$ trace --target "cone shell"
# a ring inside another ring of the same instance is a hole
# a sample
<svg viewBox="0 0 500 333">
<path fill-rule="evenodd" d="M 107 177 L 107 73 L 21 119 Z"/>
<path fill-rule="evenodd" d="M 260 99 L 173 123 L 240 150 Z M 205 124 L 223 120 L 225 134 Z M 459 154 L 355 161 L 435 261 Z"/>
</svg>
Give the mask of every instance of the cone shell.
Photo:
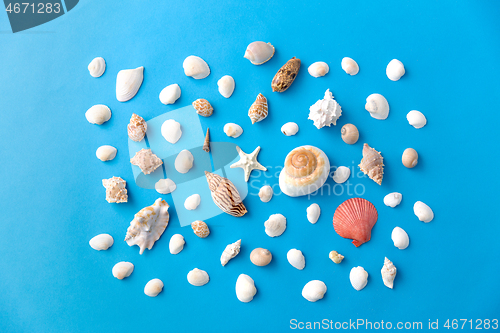
<svg viewBox="0 0 500 333">
<path fill-rule="evenodd" d="M 142 141 L 146 133 L 147 129 L 147 124 L 143 118 L 134 113 L 131 118 L 130 122 L 127 126 L 128 135 L 131 140 L 138 142 Z"/>
<path fill-rule="evenodd" d="M 299 71 L 301 63 L 300 59 L 293 58 L 289 60 L 286 64 L 281 67 L 274 77 L 271 85 L 273 92 L 283 92 L 287 90 L 291 85 L 295 79 Z"/>
<path fill-rule="evenodd" d="M 211 116 L 213 113 L 213 108 L 209 102 L 205 99 L 198 99 L 192 103 L 193 107 L 195 108 L 197 113 L 202 116 L 207 117 Z"/>
<path fill-rule="evenodd" d="M 336 210 L 333 219 L 333 226 L 338 235 L 344 238 L 353 239 L 353 244 L 357 247 L 371 239 L 371 231 L 378 218 L 378 214 L 376 209 L 372 203 L 367 200 L 360 198 L 352 198 L 342 203 Z"/>
<path fill-rule="evenodd" d="M 207 128 L 206 135 L 204 142 L 203 147 L 202 149 L 206 152 L 210 152 L 210 135 L 209 128 Z"/>
<path fill-rule="evenodd" d="M 214 203 L 223 211 L 228 214 L 236 217 L 240 217 L 247 213 L 247 210 L 242 201 L 238 191 L 232 182 L 228 179 L 220 176 L 216 174 L 205 171 L 205 173 L 209 187 Z"/>
<path fill-rule="evenodd" d="M 202 238 L 206 238 L 210 233 L 210 231 L 206 223 L 202 221 L 198 220 L 191 223 L 191 225 L 193 231 L 198 237 Z"/>
<path fill-rule="evenodd" d="M 383 178 L 384 170 L 383 158 L 379 152 L 372 148 L 367 144 L 365 143 L 363 147 L 363 152 L 362 150 L 363 157 L 359 166 L 362 172 L 378 184 L 381 185 Z"/>
<path fill-rule="evenodd" d="M 141 66 L 135 69 L 130 69 L 122 70 L 117 74 L 116 85 L 116 96 L 117 100 L 121 102 L 125 102 L 133 98 L 137 93 L 142 84 L 143 80 L 143 75 L 144 67 Z"/>
<path fill-rule="evenodd" d="M 267 100 L 260 92 L 255 101 L 250 108 L 248 114 L 253 124 L 257 122 L 261 121 L 267 117 L 268 113 L 268 107 Z"/>
</svg>

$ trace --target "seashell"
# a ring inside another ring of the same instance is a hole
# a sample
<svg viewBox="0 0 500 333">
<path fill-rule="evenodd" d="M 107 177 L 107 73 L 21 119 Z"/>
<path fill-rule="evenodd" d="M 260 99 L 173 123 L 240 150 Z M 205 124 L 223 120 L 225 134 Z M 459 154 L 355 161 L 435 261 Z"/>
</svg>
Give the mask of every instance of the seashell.
<svg viewBox="0 0 500 333">
<path fill-rule="evenodd" d="M 299 71 L 301 63 L 300 59 L 292 58 L 280 68 L 274 77 L 271 85 L 273 92 L 283 92 L 287 90 L 291 85 L 295 79 Z"/>
<path fill-rule="evenodd" d="M 174 234 L 171 238 L 169 244 L 169 249 L 170 253 L 175 255 L 176 254 L 180 253 L 183 249 L 185 242 L 184 238 L 182 235 L 178 234 Z"/>
<path fill-rule="evenodd" d="M 333 219 L 333 225 L 336 232 L 343 238 L 353 239 L 352 243 L 357 247 L 369 241 L 371 237 L 371 231 L 378 218 L 378 214 L 376 209 L 372 203 L 367 200 L 360 198 L 352 198 L 343 202 L 335 211 Z"/>
<path fill-rule="evenodd" d="M 161 133 L 165 140 L 172 144 L 175 144 L 180 138 L 182 134 L 181 125 L 176 121 L 172 119 L 168 119 L 162 124 L 161 129 Z"/>
<path fill-rule="evenodd" d="M 187 275 L 187 279 L 190 284 L 194 286 L 202 286 L 208 283 L 209 281 L 209 276 L 207 272 L 203 270 L 197 268 L 192 269 Z"/>
<path fill-rule="evenodd" d="M 409 245 L 409 237 L 407 233 L 401 228 L 399 227 L 395 227 L 392 232 L 391 234 L 391 238 L 394 244 L 394 246 L 402 250 L 406 249 Z"/>
<path fill-rule="evenodd" d="M 206 152 L 210 152 L 210 135 L 209 128 L 207 128 L 206 135 L 202 149 Z"/>
<path fill-rule="evenodd" d="M 400 204 L 402 200 L 402 194 L 397 192 L 392 192 L 394 193 L 390 193 L 384 197 L 384 201 L 383 199 L 385 205 L 393 208 Z"/>
<path fill-rule="evenodd" d="M 397 270 L 393 263 L 386 257 L 385 256 L 383 268 L 381 269 L 381 273 L 384 285 L 393 290 L 393 286 L 394 280 L 396 276 Z"/>
<path fill-rule="evenodd" d="M 347 181 L 347 180 L 350 176 L 351 171 L 350 170 L 348 167 L 343 166 L 339 166 L 334 173 L 334 174 L 332 177 L 332 178 L 337 184 L 341 184 Z"/>
<path fill-rule="evenodd" d="M 105 105 L 99 104 L 93 106 L 86 111 L 85 116 L 88 122 L 92 124 L 102 125 L 104 122 L 108 121 L 111 117 L 111 113 L 110 108 Z"/>
<path fill-rule="evenodd" d="M 250 255 L 250 259 L 253 264 L 257 266 L 264 266 L 268 265 L 271 261 L 272 259 L 272 255 L 270 251 L 266 249 L 261 248 L 257 248 L 252 251 Z"/>
<path fill-rule="evenodd" d="M 385 97 L 380 94 L 372 94 L 367 97 L 366 101 L 365 108 L 370 114 L 374 118 L 379 120 L 383 120 L 387 118 L 389 113 L 389 105 Z"/>
<path fill-rule="evenodd" d="M 88 69 L 91 76 L 96 78 L 102 76 L 105 71 L 106 67 L 106 65 L 105 60 L 101 57 L 97 57 L 92 60 L 88 66 Z"/>
<path fill-rule="evenodd" d="M 421 112 L 416 110 L 411 110 L 407 115 L 407 119 L 410 125 L 417 129 L 419 129 L 425 126 L 427 122 L 426 118 Z"/>
<path fill-rule="evenodd" d="M 258 170 L 267 171 L 267 168 L 261 165 L 257 160 L 257 156 L 260 150 L 260 146 L 257 147 L 252 153 L 248 154 L 242 151 L 240 147 L 236 145 L 236 149 L 239 155 L 240 159 L 239 161 L 231 165 L 230 168 L 234 168 L 239 167 L 243 169 L 244 173 L 245 181 L 248 182 L 249 177 L 251 173 L 254 169 Z"/>
<path fill-rule="evenodd" d="M 155 189 L 158 193 L 163 194 L 168 194 L 172 192 L 176 189 L 176 185 L 171 179 L 167 178 L 168 179 L 161 179 L 157 182 L 155 184 Z"/>
<path fill-rule="evenodd" d="M 112 273 L 114 277 L 120 280 L 130 276 L 132 273 L 134 269 L 134 265 L 130 262 L 123 262 L 123 261 L 114 265 L 112 269 Z"/>
<path fill-rule="evenodd" d="M 249 60 L 252 64 L 256 65 L 260 65 L 266 62 L 272 58 L 276 49 L 269 43 L 261 42 L 262 41 L 257 41 L 249 44 L 245 52 L 244 57 Z"/>
<path fill-rule="evenodd" d="M 219 79 L 217 83 L 219 92 L 223 97 L 228 98 L 232 95 L 235 88 L 235 83 L 234 78 L 228 75 L 226 75 Z"/>
<path fill-rule="evenodd" d="M 145 285 L 144 292 L 147 296 L 151 297 L 155 297 L 162 291 L 164 286 L 163 282 L 159 279 L 156 278 L 151 280 Z"/>
<path fill-rule="evenodd" d="M 271 186 L 267 185 L 266 185 L 262 187 L 261 188 L 259 191 L 259 197 L 262 202 L 266 203 L 270 201 L 272 199 L 273 195 L 273 190 Z"/>
<path fill-rule="evenodd" d="M 306 209 L 307 214 L 307 218 L 310 223 L 315 224 L 319 218 L 321 212 L 319 204 L 313 203 Z"/>
<path fill-rule="evenodd" d="M 206 238 L 210 233 L 210 231 L 207 224 L 205 222 L 198 220 L 197 220 L 190 224 L 193 230 L 193 231 L 198 237 L 202 238 Z"/>
<path fill-rule="evenodd" d="M 344 57 L 341 62 L 341 66 L 344 71 L 348 74 L 352 76 L 358 74 L 359 70 L 359 67 L 356 61 L 349 57 Z"/>
<path fill-rule="evenodd" d="M 135 214 L 134 219 L 131 221 L 126 234 L 125 240 L 129 246 L 136 245 L 140 247 L 140 254 L 142 255 L 145 249 L 151 250 L 155 242 L 160 238 L 168 224 L 169 220 L 168 205 L 165 200 L 158 198 L 152 206 L 145 207 Z"/>
<path fill-rule="evenodd" d="M 104 161 L 109 161 L 114 159 L 117 153 L 117 149 L 115 147 L 108 145 L 104 145 L 99 147 L 96 151 L 96 155 L 99 160 Z"/>
<path fill-rule="evenodd" d="M 227 245 L 222 254 L 220 260 L 222 266 L 225 266 L 228 262 L 230 260 L 239 254 L 240 250 L 241 243 L 241 239 L 234 243 Z"/>
<path fill-rule="evenodd" d="M 235 138 L 239 137 L 243 132 L 243 130 L 238 124 L 232 123 L 227 123 L 224 127 L 224 129 L 223 129 L 226 135 L 230 137 Z"/>
<path fill-rule="evenodd" d="M 384 169 L 383 158 L 381 155 L 381 153 L 372 148 L 367 144 L 365 143 L 363 147 L 363 152 L 362 150 L 363 157 L 359 166 L 362 172 L 378 184 L 381 185 L 383 179 Z"/>
<path fill-rule="evenodd" d="M 417 201 L 414 205 L 413 209 L 415 214 L 419 219 L 421 221 L 427 223 L 433 220 L 434 216 L 434 214 L 432 210 L 429 206 L 424 203 L 420 201 Z"/>
<path fill-rule="evenodd" d="M 135 69 L 122 70 L 118 72 L 116 82 L 116 96 L 117 100 L 121 102 L 125 102 L 133 98 L 137 93 L 142 84 L 143 80 L 143 75 L 144 67 L 141 66 Z"/>
<path fill-rule="evenodd" d="M 215 204 L 223 211 L 228 214 L 236 217 L 240 217 L 247 213 L 247 210 L 242 201 L 238 191 L 232 182 L 228 179 L 220 176 L 216 174 L 205 171 L 205 173 L 212 198 Z"/>
<path fill-rule="evenodd" d="M 112 236 L 108 234 L 100 234 L 90 239 L 89 244 L 93 249 L 98 251 L 105 250 L 106 250 L 113 245 L 114 241 Z"/>
<path fill-rule="evenodd" d="M 351 284 L 353 288 L 359 291 L 363 289 L 367 284 L 368 277 L 368 273 L 365 271 L 363 267 L 359 266 L 357 267 L 353 267 L 350 272 L 349 276 Z"/>
<path fill-rule="evenodd" d="M 266 234 L 271 237 L 277 237 L 279 236 L 285 231 L 286 227 L 286 218 L 281 214 L 274 214 L 269 217 L 269 218 L 264 224 Z"/>
<path fill-rule="evenodd" d="M 209 102 L 205 99 L 196 99 L 192 104 L 198 114 L 204 117 L 208 117 L 212 115 L 213 113 L 213 108 Z"/>
<path fill-rule="evenodd" d="M 315 62 L 308 67 L 308 71 L 310 75 L 316 78 L 319 77 L 325 76 L 329 71 L 329 65 L 324 62 Z"/>
<path fill-rule="evenodd" d="M 313 120 L 315 126 L 319 129 L 325 126 L 329 127 L 333 124 L 335 126 L 338 119 L 342 113 L 341 106 L 334 100 L 331 92 L 327 89 L 324 96 L 324 99 L 318 101 L 308 109 L 310 110 L 309 114 L 308 119 Z"/>
<path fill-rule="evenodd" d="M 253 124 L 257 122 L 259 122 L 266 118 L 268 114 L 268 108 L 267 99 L 260 93 L 259 93 L 255 101 L 251 106 L 248 112 L 248 116 L 249 116 Z"/>
<path fill-rule="evenodd" d="M 195 79 L 203 79 L 207 77 L 210 73 L 210 69 L 208 65 L 202 58 L 192 55 L 186 58 L 183 63 L 183 67 L 185 75 L 191 77 Z"/>
<path fill-rule="evenodd" d="M 163 161 L 157 157 L 154 153 L 152 153 L 151 149 L 142 149 L 138 151 L 130 161 L 131 164 L 138 166 L 145 175 L 147 175 L 151 173 L 164 163 Z"/>
<path fill-rule="evenodd" d="M 174 164 L 177 171 L 184 174 L 188 172 L 193 166 L 194 160 L 194 158 L 191 152 L 187 150 L 182 150 L 177 156 Z"/>
<path fill-rule="evenodd" d="M 143 118 L 134 113 L 131 118 L 130 122 L 127 126 L 128 135 L 131 140 L 138 142 L 142 141 L 146 133 L 147 129 L 147 124 Z"/>
<path fill-rule="evenodd" d="M 307 283 L 304 287 L 302 291 L 302 296 L 307 300 L 311 302 L 315 302 L 318 300 L 323 298 L 327 290 L 325 283 L 319 280 L 312 280 Z"/>
<path fill-rule="evenodd" d="M 166 105 L 171 104 L 173 104 L 180 98 L 181 94 L 181 90 L 179 85 L 177 84 L 171 84 L 166 87 L 160 92 L 159 97 L 161 103 Z"/>
<path fill-rule="evenodd" d="M 358 140 L 359 136 L 359 132 L 356 126 L 352 124 L 346 124 L 342 127 L 341 132 L 341 136 L 343 141 L 348 144 L 355 144 Z"/>
<path fill-rule="evenodd" d="M 200 195 L 198 194 L 194 194 L 190 196 L 185 200 L 184 207 L 188 210 L 194 210 L 199 206 L 200 202 Z"/>
<path fill-rule="evenodd" d="M 412 168 L 416 166 L 418 163 L 418 154 L 415 149 L 411 148 L 407 148 L 403 153 L 402 158 L 402 162 L 404 166 L 408 168 Z"/>
<path fill-rule="evenodd" d="M 392 81 L 397 81 L 405 74 L 405 70 L 404 66 L 402 62 L 396 59 L 392 59 L 387 66 L 386 70 L 386 74 L 388 78 Z"/>
<path fill-rule="evenodd" d="M 287 195 L 293 197 L 307 195 L 314 192 L 323 186 L 328 177 L 330 169 L 330 164 L 328 158 L 323 151 L 316 147 L 312 146 L 301 146 L 292 150 L 286 157 L 284 167 L 281 171 L 279 177 L 279 186 L 282 192 Z"/>
<path fill-rule="evenodd" d="M 290 264 L 294 267 L 300 270 L 303 270 L 305 266 L 305 259 L 301 251 L 296 249 L 292 249 L 287 252 L 287 259 Z"/>
<path fill-rule="evenodd" d="M 109 179 L 103 179 L 102 182 L 103 185 L 106 189 L 106 201 L 109 203 L 120 203 L 127 202 L 128 198 L 126 186 L 126 181 L 119 177 L 113 177 Z"/>
<path fill-rule="evenodd" d="M 236 282 L 236 294 L 239 301 L 247 303 L 251 301 L 255 295 L 257 291 L 254 281 L 251 277 L 245 274 L 240 274 Z"/>
<path fill-rule="evenodd" d="M 340 254 L 336 251 L 332 251 L 329 253 L 329 257 L 334 263 L 339 264 L 341 263 L 344 258 L 344 256 Z"/>
<path fill-rule="evenodd" d="M 281 131 L 284 135 L 288 136 L 292 136 L 296 134 L 298 132 L 299 128 L 297 124 L 293 122 L 288 122 L 281 127 Z"/>
</svg>

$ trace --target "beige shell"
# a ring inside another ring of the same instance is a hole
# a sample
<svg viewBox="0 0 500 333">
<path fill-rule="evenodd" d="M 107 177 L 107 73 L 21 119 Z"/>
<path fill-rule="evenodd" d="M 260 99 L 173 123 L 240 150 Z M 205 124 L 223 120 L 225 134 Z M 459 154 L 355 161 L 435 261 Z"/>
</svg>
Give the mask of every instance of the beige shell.
<svg viewBox="0 0 500 333">
<path fill-rule="evenodd" d="M 205 222 L 198 220 L 195 221 L 191 223 L 191 225 L 192 228 L 194 233 L 199 237 L 202 238 L 206 238 L 210 233 L 210 231 L 207 224 Z"/>
<path fill-rule="evenodd" d="M 108 161 L 112 160 L 116 157 L 117 151 L 118 150 L 114 147 L 109 145 L 104 145 L 99 147 L 96 151 L 96 155 L 99 160 L 104 161 Z"/>
<path fill-rule="evenodd" d="M 207 128 L 206 135 L 202 149 L 206 152 L 210 152 L 210 135 L 209 128 Z"/>
<path fill-rule="evenodd" d="M 197 269 L 199 268 L 195 268 L 189 272 L 187 276 L 187 279 L 190 284 L 194 286 L 202 286 L 208 283 L 209 281 L 209 276 L 207 272 L 203 270 Z"/>
<path fill-rule="evenodd" d="M 131 118 L 130 122 L 127 126 L 128 135 L 131 140 L 138 142 L 142 141 L 146 133 L 147 129 L 147 124 L 143 118 L 134 113 Z"/>
<path fill-rule="evenodd" d="M 225 266 L 228 262 L 230 260 L 239 254 L 241 245 L 241 239 L 234 243 L 227 245 L 222 254 L 220 260 L 222 266 Z"/>
<path fill-rule="evenodd" d="M 183 67 L 185 75 L 191 77 L 195 79 L 203 79 L 207 77 L 210 73 L 210 69 L 207 63 L 201 58 L 197 56 L 191 55 L 186 58 L 183 63 Z"/>
<path fill-rule="evenodd" d="M 99 251 L 104 250 L 106 250 L 113 245 L 114 241 L 113 237 L 111 235 L 107 234 L 100 234 L 96 236 L 95 236 L 89 241 L 89 245 L 95 250 Z"/>
<path fill-rule="evenodd" d="M 363 157 L 359 166 L 362 172 L 378 184 L 381 185 L 383 178 L 384 170 L 383 158 L 379 152 L 372 148 L 367 144 L 365 143 L 363 147 L 363 152 L 362 150 Z"/>
<path fill-rule="evenodd" d="M 105 105 L 99 104 L 93 106 L 86 111 L 85 116 L 88 122 L 92 124 L 102 125 L 104 122 L 108 121 L 111 117 L 111 110 Z"/>
<path fill-rule="evenodd" d="M 260 92 L 255 101 L 251 106 L 248 112 L 248 116 L 249 116 L 253 124 L 257 122 L 261 121 L 267 117 L 268 113 L 268 107 L 267 100 Z"/>
<path fill-rule="evenodd" d="M 243 129 L 238 124 L 232 123 L 228 123 L 224 126 L 223 130 L 226 135 L 233 138 L 237 138 L 243 133 Z"/>
<path fill-rule="evenodd" d="M 344 57 L 341 62 L 341 66 L 344 71 L 348 74 L 352 76 L 357 74 L 359 71 L 359 67 L 356 61 L 353 59 L 349 57 Z"/>
<path fill-rule="evenodd" d="M 213 108 L 209 102 L 205 99 L 196 99 L 192 104 L 198 114 L 204 117 L 208 117 L 212 115 L 213 113 Z"/>
<path fill-rule="evenodd" d="M 271 85 L 273 92 L 283 92 L 287 90 L 291 85 L 295 79 L 299 71 L 301 63 L 300 59 L 294 57 L 291 59 L 281 67 L 274 77 Z"/>
<path fill-rule="evenodd" d="M 397 273 L 397 270 L 393 263 L 386 257 L 385 256 L 383 268 L 381 269 L 381 273 L 384 285 L 391 289 L 393 289 L 394 281 L 395 278 Z"/>
<path fill-rule="evenodd" d="M 332 251 L 329 253 L 329 257 L 334 263 L 339 264 L 341 263 L 344 258 L 344 256 L 340 254 L 336 251 Z"/>
<path fill-rule="evenodd" d="M 144 292 L 147 296 L 151 297 L 155 297 L 162 291 L 164 286 L 163 282 L 159 279 L 156 278 L 151 280 L 145 285 Z"/>
<path fill-rule="evenodd" d="M 105 70 L 106 66 L 105 60 L 101 57 L 97 57 L 92 60 L 88 66 L 88 69 L 91 76 L 96 78 L 102 76 Z"/>
<path fill-rule="evenodd" d="M 404 166 L 408 168 L 412 168 L 416 166 L 418 163 L 418 154 L 416 150 L 412 148 L 407 148 L 403 153 L 402 158 L 402 162 Z"/>
<path fill-rule="evenodd" d="M 228 179 L 220 176 L 216 174 L 205 171 L 205 173 L 212 198 L 215 204 L 223 211 L 228 214 L 236 217 L 240 217 L 247 213 L 247 210 L 245 206 L 242 201 L 238 191 L 232 182 Z"/>
<path fill-rule="evenodd" d="M 270 201 L 272 198 L 274 193 L 272 187 L 268 185 L 265 185 L 260 189 L 258 194 L 261 201 L 265 203 Z"/>
<path fill-rule="evenodd" d="M 130 276 L 132 273 L 134 269 L 134 265 L 130 262 L 120 262 L 116 264 L 115 264 L 113 268 L 112 269 L 112 275 L 116 278 L 120 280 Z"/>
<path fill-rule="evenodd" d="M 126 181 L 119 177 L 113 177 L 109 179 L 103 179 L 102 182 L 103 185 L 106 189 L 106 201 L 109 203 L 120 203 L 127 202 L 128 198 L 126 186 Z"/>
<path fill-rule="evenodd" d="M 130 163 L 139 167 L 144 174 L 147 175 L 153 172 L 160 166 L 163 164 L 163 161 L 156 156 L 156 155 L 152 153 L 151 149 L 141 149 L 140 151 L 136 152 L 135 156 L 130 160 Z"/>
<path fill-rule="evenodd" d="M 341 132 L 341 134 L 342 140 L 346 143 L 351 145 L 356 143 L 357 142 L 359 138 L 359 134 L 358 130 L 356 126 L 352 124 L 346 124 L 342 127 Z"/>
<path fill-rule="evenodd" d="M 272 58 L 276 49 L 269 43 L 267 43 L 260 41 L 250 43 L 245 51 L 244 58 L 249 59 L 252 64 L 256 65 L 260 65 L 266 62 Z"/>
<path fill-rule="evenodd" d="M 327 63 L 323 62 L 315 62 L 308 67 L 308 71 L 310 75 L 316 78 L 324 76 L 329 72 L 329 67 Z"/>
<path fill-rule="evenodd" d="M 270 251 L 266 249 L 262 248 L 257 248 L 252 251 L 250 255 L 250 259 L 253 264 L 257 266 L 265 266 L 269 264 L 270 263 L 272 259 L 272 255 Z"/>
</svg>

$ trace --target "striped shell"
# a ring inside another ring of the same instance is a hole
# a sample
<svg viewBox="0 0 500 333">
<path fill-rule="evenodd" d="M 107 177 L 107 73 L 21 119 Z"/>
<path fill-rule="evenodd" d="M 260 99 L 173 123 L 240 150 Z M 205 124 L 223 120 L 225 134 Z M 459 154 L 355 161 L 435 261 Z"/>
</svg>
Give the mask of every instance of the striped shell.
<svg viewBox="0 0 500 333">
<path fill-rule="evenodd" d="M 268 113 L 268 107 L 267 100 L 260 92 L 255 101 L 250 108 L 248 114 L 253 124 L 257 122 L 261 121 L 267 117 Z"/>
<path fill-rule="evenodd" d="M 353 239 L 352 243 L 357 247 L 369 241 L 371 237 L 371 231 L 378 218 L 378 214 L 376 209 L 372 203 L 367 200 L 360 198 L 353 198 L 343 202 L 335 211 L 333 219 L 333 226 L 335 230 L 341 237 L 346 238 Z"/>
<path fill-rule="evenodd" d="M 383 158 L 379 152 L 372 148 L 367 144 L 365 143 L 363 147 L 363 152 L 362 150 L 363 157 L 359 166 L 361 170 L 371 179 L 377 183 L 377 184 L 381 185 L 383 178 L 384 170 Z"/>
<path fill-rule="evenodd" d="M 198 237 L 202 238 L 206 238 L 210 233 L 210 231 L 206 223 L 202 221 L 198 220 L 197 220 L 190 224 L 193 230 L 193 231 Z"/>
<path fill-rule="evenodd" d="M 214 203 L 223 211 L 228 214 L 236 217 L 240 217 L 247 213 L 247 210 L 242 201 L 238 191 L 232 182 L 228 179 L 220 176 L 216 174 L 205 171 L 205 173 L 209 187 Z"/>
<path fill-rule="evenodd" d="M 131 140 L 138 142 L 142 141 L 146 133 L 147 129 L 147 124 L 143 118 L 134 113 L 131 118 L 130 122 L 127 126 L 128 135 Z"/>
<path fill-rule="evenodd" d="M 211 116 L 213 113 L 213 108 L 209 102 L 205 99 L 198 99 L 192 103 L 193 107 L 195 108 L 197 113 L 202 116 L 207 117 Z"/>
</svg>

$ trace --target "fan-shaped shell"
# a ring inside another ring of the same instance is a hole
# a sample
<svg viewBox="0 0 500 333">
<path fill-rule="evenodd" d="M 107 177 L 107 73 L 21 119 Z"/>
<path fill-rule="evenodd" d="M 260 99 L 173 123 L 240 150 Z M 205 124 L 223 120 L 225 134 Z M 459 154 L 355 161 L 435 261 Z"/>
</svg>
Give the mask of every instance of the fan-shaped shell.
<svg viewBox="0 0 500 333">
<path fill-rule="evenodd" d="M 336 232 L 343 238 L 353 239 L 352 243 L 357 247 L 369 241 L 371 237 L 371 231 L 378 218 L 378 214 L 376 209 L 372 203 L 362 198 L 353 198 L 345 201 L 336 209 L 333 219 L 333 225 Z"/>
<path fill-rule="evenodd" d="M 365 143 L 362 151 L 363 157 L 359 165 L 361 171 L 378 184 L 381 185 L 383 179 L 384 169 L 383 158 L 381 155 L 381 153 L 372 148 L 367 144 Z"/>
<path fill-rule="evenodd" d="M 281 235 L 285 231 L 286 227 L 286 217 L 281 214 L 274 214 L 269 217 L 269 218 L 264 224 L 266 234 L 271 237 L 277 237 Z"/>
<path fill-rule="evenodd" d="M 267 100 L 260 92 L 255 101 L 250 108 L 248 114 L 253 124 L 257 122 L 261 121 L 267 117 L 268 113 L 268 107 Z"/>
<path fill-rule="evenodd" d="M 205 171 L 205 173 L 213 201 L 221 210 L 228 214 L 236 217 L 240 217 L 247 213 L 247 210 L 242 201 L 238 191 L 232 182 L 228 179 L 220 176 L 216 174 Z"/>
<path fill-rule="evenodd" d="M 143 80 L 143 72 L 144 68 L 142 66 L 135 69 L 122 70 L 117 74 L 116 85 L 116 96 L 117 100 L 121 102 L 125 102 L 131 99 L 135 96 L 142 84 Z"/>
<path fill-rule="evenodd" d="M 142 141 L 146 133 L 147 129 L 147 124 L 143 118 L 134 113 L 131 118 L 130 122 L 127 126 L 128 135 L 131 140 L 138 142 Z"/>
<path fill-rule="evenodd" d="M 207 272 L 203 270 L 197 269 L 199 268 L 195 268 L 189 272 L 187 276 L 187 279 L 190 284 L 194 286 L 202 286 L 208 283 L 209 281 L 209 276 Z"/>
<path fill-rule="evenodd" d="M 111 110 L 105 105 L 99 104 L 93 106 L 86 111 L 85 116 L 88 122 L 92 124 L 102 125 L 104 122 L 108 121 L 111 117 Z"/>
</svg>

